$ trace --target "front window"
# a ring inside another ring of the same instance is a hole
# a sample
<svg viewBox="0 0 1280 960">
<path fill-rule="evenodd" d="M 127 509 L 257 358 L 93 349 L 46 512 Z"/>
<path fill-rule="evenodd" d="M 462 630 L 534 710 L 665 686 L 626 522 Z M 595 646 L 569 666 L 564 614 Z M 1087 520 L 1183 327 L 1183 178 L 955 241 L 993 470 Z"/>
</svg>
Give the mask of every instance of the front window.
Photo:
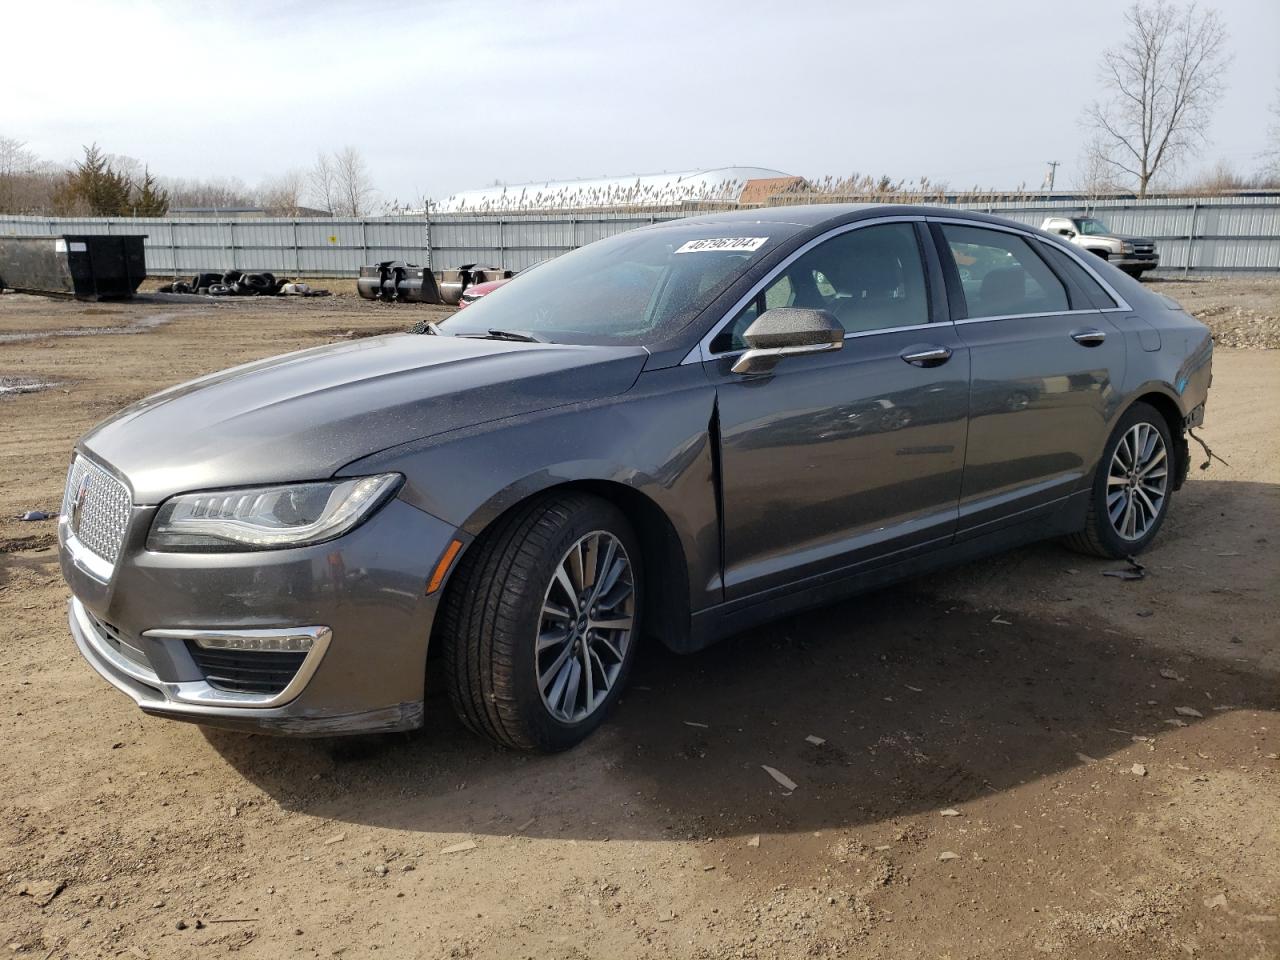
<svg viewBox="0 0 1280 960">
<path fill-rule="evenodd" d="M 797 228 L 773 224 L 681 224 L 630 232 L 587 245 L 523 274 L 440 323 L 440 333 L 458 336 L 486 336 L 493 330 L 532 335 L 539 339 L 561 343 L 641 345 L 660 341 L 686 327 L 750 266 Z"/>
<path fill-rule="evenodd" d="M 1103 236 L 1110 235 L 1110 232 L 1106 225 L 1100 220 L 1095 218 L 1084 218 L 1074 221 L 1080 234 L 1088 236 Z"/>
<path fill-rule="evenodd" d="M 798 307 L 829 310 L 848 332 L 866 332 L 929 323 L 929 306 L 925 275 L 912 223 L 891 223 L 858 228 L 829 239 L 796 259 L 785 271 L 759 294 L 716 337 L 711 346 L 713 353 L 746 349 L 744 332 L 762 312 L 779 307 Z"/>
</svg>

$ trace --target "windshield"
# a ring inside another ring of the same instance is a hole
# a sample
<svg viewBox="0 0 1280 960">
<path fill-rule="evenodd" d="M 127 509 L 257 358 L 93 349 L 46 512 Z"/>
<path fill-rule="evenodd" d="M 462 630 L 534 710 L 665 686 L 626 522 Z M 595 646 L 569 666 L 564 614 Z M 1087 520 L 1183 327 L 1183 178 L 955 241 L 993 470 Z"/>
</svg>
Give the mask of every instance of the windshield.
<svg viewBox="0 0 1280 960">
<path fill-rule="evenodd" d="M 1098 236 L 1109 235 L 1110 231 L 1101 220 L 1094 218 L 1086 218 L 1075 221 L 1080 234 L 1090 236 Z"/>
<path fill-rule="evenodd" d="M 494 331 L 528 334 L 541 340 L 564 343 L 641 345 L 659 341 L 685 327 L 755 261 L 796 228 L 773 223 L 713 224 L 682 224 L 630 232 L 598 241 L 527 271 L 439 324 L 440 334 L 483 337 Z"/>
</svg>

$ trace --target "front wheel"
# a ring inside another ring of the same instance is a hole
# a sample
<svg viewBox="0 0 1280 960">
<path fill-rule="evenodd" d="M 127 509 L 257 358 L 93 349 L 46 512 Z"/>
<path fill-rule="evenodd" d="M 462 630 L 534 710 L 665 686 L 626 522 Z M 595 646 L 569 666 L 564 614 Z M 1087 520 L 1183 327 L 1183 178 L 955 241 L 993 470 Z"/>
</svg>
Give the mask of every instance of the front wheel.
<svg viewBox="0 0 1280 960">
<path fill-rule="evenodd" d="M 1174 449 L 1166 421 L 1159 411 L 1144 403 L 1135 403 L 1120 419 L 1105 448 L 1094 478 L 1086 524 L 1083 530 L 1066 538 L 1067 545 L 1080 552 L 1108 558 L 1118 558 L 1137 554 L 1146 549 L 1155 537 L 1168 511 L 1174 475 Z"/>
<path fill-rule="evenodd" d="M 637 648 L 643 584 L 639 544 L 625 516 L 613 504 L 592 496 L 573 493 L 537 499 L 499 519 L 465 555 L 444 598 L 441 612 L 445 664 L 453 704 L 461 720 L 475 732 L 515 749 L 552 752 L 569 748 L 588 736 L 603 720 L 624 686 Z"/>
</svg>

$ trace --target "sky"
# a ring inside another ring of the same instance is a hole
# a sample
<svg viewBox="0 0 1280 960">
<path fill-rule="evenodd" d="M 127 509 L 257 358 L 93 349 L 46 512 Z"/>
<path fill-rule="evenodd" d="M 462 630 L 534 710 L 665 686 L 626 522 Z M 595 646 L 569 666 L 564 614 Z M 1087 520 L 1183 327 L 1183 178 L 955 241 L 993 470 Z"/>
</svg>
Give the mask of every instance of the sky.
<svg viewBox="0 0 1280 960">
<path fill-rule="evenodd" d="M 70 161 L 86 143 L 144 160 L 155 174 L 178 177 L 236 177 L 251 185 L 286 169 L 310 167 L 318 153 L 354 144 L 363 154 L 383 200 L 406 202 L 492 184 L 753 165 L 811 177 L 859 173 L 947 182 L 954 188 L 1040 186 L 1050 160 L 1058 160 L 1057 187 L 1076 185 L 1082 172 L 1080 111 L 1106 91 L 1097 64 L 1101 50 L 1121 37 L 1123 6 L 1111 0 L 871 0 L 548 2 L 521 0 L 300 0 L 194 3 L 183 0 L 58 0 L 55 30 L 48 0 L 3 0 L 5 85 L 0 130 L 49 160 Z M 1210 127 L 1210 146 L 1185 172 L 1193 173 L 1222 158 L 1246 174 L 1258 168 L 1271 102 L 1280 87 L 1280 0 L 1211 0 L 1226 20 L 1233 60 L 1225 75 L 1227 93 Z"/>
</svg>

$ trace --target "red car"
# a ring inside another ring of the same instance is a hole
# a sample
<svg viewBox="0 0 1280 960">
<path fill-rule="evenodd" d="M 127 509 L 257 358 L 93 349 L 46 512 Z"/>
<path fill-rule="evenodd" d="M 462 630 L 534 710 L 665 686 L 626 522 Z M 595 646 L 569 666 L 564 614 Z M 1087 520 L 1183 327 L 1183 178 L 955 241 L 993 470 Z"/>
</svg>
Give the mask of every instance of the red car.
<svg viewBox="0 0 1280 960">
<path fill-rule="evenodd" d="M 535 268 L 544 261 L 539 261 L 515 273 L 510 277 L 488 281 L 467 287 L 461 296 L 458 305 L 459 310 L 464 308 L 474 301 L 479 299 L 510 282 L 518 276 Z"/>
</svg>

